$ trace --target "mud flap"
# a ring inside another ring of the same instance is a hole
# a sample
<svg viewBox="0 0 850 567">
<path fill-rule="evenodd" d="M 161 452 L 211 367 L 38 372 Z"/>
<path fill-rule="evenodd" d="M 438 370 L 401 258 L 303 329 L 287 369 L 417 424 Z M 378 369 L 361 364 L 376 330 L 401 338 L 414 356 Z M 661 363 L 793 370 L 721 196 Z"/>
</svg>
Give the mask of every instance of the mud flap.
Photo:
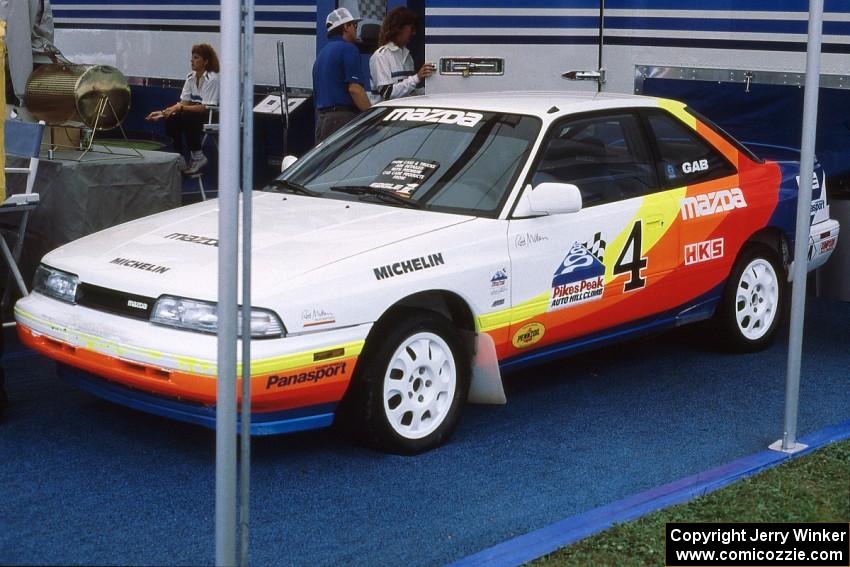
<svg viewBox="0 0 850 567">
<path fill-rule="evenodd" d="M 488 333 L 477 333 L 475 337 L 475 357 L 473 361 L 472 378 L 468 399 L 468 403 L 499 405 L 506 404 L 506 397 L 504 392 L 494 340 Z"/>
</svg>

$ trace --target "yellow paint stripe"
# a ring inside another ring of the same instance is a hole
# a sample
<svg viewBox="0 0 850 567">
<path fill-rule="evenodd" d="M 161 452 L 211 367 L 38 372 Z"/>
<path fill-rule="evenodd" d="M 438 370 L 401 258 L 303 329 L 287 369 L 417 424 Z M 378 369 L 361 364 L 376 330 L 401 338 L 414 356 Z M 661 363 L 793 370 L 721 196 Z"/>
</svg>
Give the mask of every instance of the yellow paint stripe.
<svg viewBox="0 0 850 567">
<path fill-rule="evenodd" d="M 318 348 L 310 351 L 265 359 L 253 360 L 251 366 L 251 375 L 266 374 L 304 367 L 316 364 L 313 357 L 315 352 L 340 349 L 344 352 L 340 356 L 324 359 L 319 363 L 323 364 L 337 360 L 360 355 L 365 344 L 365 339 L 344 344 Z M 241 374 L 241 362 L 237 366 L 237 372 Z"/>
<path fill-rule="evenodd" d="M 108 340 L 77 330 L 72 331 L 83 343 L 83 347 L 89 350 L 111 353 L 115 356 L 126 358 L 133 355 L 156 359 L 170 359 L 174 361 L 178 370 L 192 373 L 217 374 L 216 362 L 172 354 L 168 354 L 153 350 L 137 347 L 126 347 L 117 342 Z M 342 355 L 322 360 L 322 363 L 360 355 L 366 340 L 361 340 L 343 344 L 327 346 L 304 352 L 255 360 L 251 363 L 251 376 L 255 376 L 305 367 L 315 363 L 313 357 L 315 352 L 342 349 Z M 23 310 L 16 306 L 15 313 L 22 319 L 48 327 L 67 335 L 69 331 Z M 241 363 L 237 363 L 237 373 L 241 374 Z"/>
<path fill-rule="evenodd" d="M 489 314 L 483 315 L 478 318 L 479 331 L 487 332 L 508 326 L 511 321 L 518 321 L 530 318 L 545 313 L 547 310 L 550 297 L 548 291 L 514 307 Z"/>
<path fill-rule="evenodd" d="M 658 98 L 656 101 L 659 107 L 666 110 L 674 115 L 690 127 L 695 130 L 697 129 L 697 121 L 695 117 L 690 114 L 685 110 L 686 105 L 680 102 L 668 99 Z"/>
<path fill-rule="evenodd" d="M 672 227 L 675 220 L 680 210 L 680 202 L 686 196 L 687 186 L 658 193 L 651 194 L 644 197 L 638 210 L 634 216 L 625 226 L 622 232 L 607 246 L 604 258 L 605 272 L 605 284 L 609 283 L 614 278 L 613 269 L 616 262 L 619 258 L 635 223 L 642 218 L 643 224 L 641 247 L 641 255 L 644 255 L 656 245 Z"/>
</svg>

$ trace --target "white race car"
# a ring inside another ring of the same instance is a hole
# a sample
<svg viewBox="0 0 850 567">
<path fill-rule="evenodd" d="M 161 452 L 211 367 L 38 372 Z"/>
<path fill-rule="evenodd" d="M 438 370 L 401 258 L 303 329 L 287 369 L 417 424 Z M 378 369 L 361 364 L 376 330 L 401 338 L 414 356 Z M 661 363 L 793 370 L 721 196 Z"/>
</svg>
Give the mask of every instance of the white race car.
<svg viewBox="0 0 850 567">
<path fill-rule="evenodd" d="M 645 97 L 554 93 L 506 93 L 409 98 L 378 105 L 298 160 L 265 191 L 254 195 L 251 393 L 253 434 L 266 434 L 328 426 L 340 413 L 356 424 L 366 440 L 388 451 L 415 453 L 435 446 L 448 438 L 466 401 L 504 402 L 501 372 L 630 336 L 713 317 L 727 343 L 740 351 L 762 348 L 774 337 L 786 295 L 799 175 L 796 161 L 765 161 L 679 102 Z M 75 241 L 46 255 L 36 274 L 33 292 L 16 304 L 19 335 L 27 345 L 60 362 L 61 375 L 99 396 L 165 416 L 214 427 L 216 392 L 217 202 L 209 201 L 130 222 Z M 818 168 L 812 210 L 809 268 L 824 263 L 837 242 L 839 227 L 829 216 L 823 174 Z"/>
</svg>

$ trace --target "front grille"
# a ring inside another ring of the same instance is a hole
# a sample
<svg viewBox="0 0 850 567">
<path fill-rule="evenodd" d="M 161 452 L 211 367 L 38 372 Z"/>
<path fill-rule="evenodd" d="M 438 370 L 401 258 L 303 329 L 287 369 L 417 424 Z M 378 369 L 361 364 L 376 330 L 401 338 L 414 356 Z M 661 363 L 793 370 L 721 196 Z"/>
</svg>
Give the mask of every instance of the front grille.
<svg viewBox="0 0 850 567">
<path fill-rule="evenodd" d="M 93 309 L 144 320 L 149 319 L 155 303 L 157 299 L 144 296 L 126 293 L 81 282 L 78 289 L 76 302 L 80 305 Z"/>
</svg>

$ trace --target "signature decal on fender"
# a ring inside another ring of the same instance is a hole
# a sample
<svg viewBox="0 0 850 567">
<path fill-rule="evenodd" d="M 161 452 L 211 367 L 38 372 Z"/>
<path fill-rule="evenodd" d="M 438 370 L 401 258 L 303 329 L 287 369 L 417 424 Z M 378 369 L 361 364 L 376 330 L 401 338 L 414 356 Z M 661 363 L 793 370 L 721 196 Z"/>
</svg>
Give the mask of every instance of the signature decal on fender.
<svg viewBox="0 0 850 567">
<path fill-rule="evenodd" d="M 545 327 L 542 323 L 533 322 L 523 326 L 513 335 L 512 344 L 517 348 L 526 348 L 535 344 L 541 340 L 545 333 Z"/>
</svg>

